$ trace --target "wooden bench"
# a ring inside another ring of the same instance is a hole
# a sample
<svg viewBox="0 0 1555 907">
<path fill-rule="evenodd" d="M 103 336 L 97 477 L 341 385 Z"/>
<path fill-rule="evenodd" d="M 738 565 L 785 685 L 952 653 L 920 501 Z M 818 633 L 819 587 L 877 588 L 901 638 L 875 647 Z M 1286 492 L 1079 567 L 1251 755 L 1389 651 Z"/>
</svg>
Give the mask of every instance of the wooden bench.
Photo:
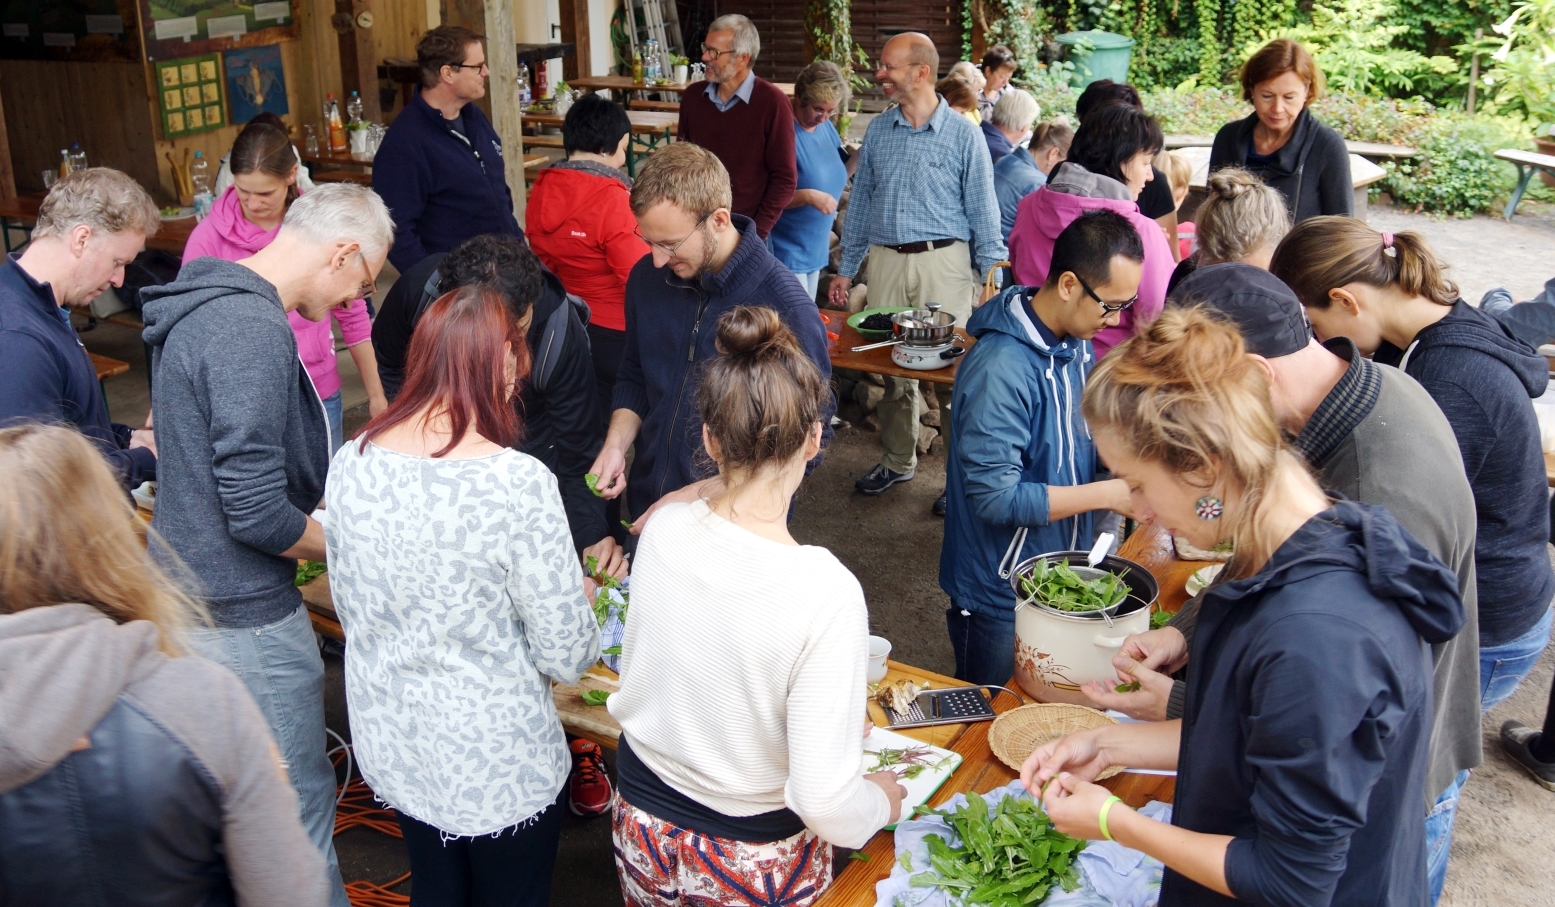
<svg viewBox="0 0 1555 907">
<path fill-rule="evenodd" d="M 310 178 L 316 183 L 343 183 L 348 182 L 370 187 L 372 183 L 372 177 L 370 173 L 339 170 L 314 172 Z"/>
<path fill-rule="evenodd" d="M 1190 220 L 1195 215 L 1198 205 L 1203 199 L 1208 173 L 1210 150 L 1207 146 L 1183 146 L 1177 151 L 1193 168 L 1190 184 L 1190 194 L 1179 212 L 1179 220 Z M 1348 155 L 1353 194 L 1353 210 L 1356 217 L 1364 221 L 1368 207 L 1368 190 L 1371 185 L 1383 179 L 1387 174 L 1381 167 L 1358 154 L 1354 153 Z"/>
<path fill-rule="evenodd" d="M 630 100 L 627 105 L 629 110 L 637 110 L 671 112 L 679 113 L 680 101 L 636 100 Z"/>
<path fill-rule="evenodd" d="M 107 396 L 105 384 L 106 379 L 127 373 L 131 368 L 130 363 L 93 353 L 87 352 L 94 366 L 103 397 L 105 412 L 107 408 Z"/>
<path fill-rule="evenodd" d="M 1370 159 L 1394 159 L 1411 158 L 1418 155 L 1418 149 L 1412 147 L 1382 143 L 1351 141 L 1345 140 L 1348 153 Z M 1165 138 L 1164 147 L 1169 150 L 1189 148 L 1211 148 L 1214 140 L 1213 136 L 1178 134 L 1167 134 Z"/>
<path fill-rule="evenodd" d="M 1555 156 L 1515 149 L 1502 149 L 1494 152 L 1494 157 L 1512 164 L 1517 168 L 1519 175 L 1518 181 L 1504 212 L 1504 220 L 1509 221 L 1522 198 L 1532 177 L 1541 171 L 1555 177 Z"/>
<path fill-rule="evenodd" d="M 523 135 L 522 141 L 525 148 L 534 147 L 543 147 L 560 148 L 564 147 L 563 137 L 559 134 L 544 134 L 540 135 Z"/>
</svg>

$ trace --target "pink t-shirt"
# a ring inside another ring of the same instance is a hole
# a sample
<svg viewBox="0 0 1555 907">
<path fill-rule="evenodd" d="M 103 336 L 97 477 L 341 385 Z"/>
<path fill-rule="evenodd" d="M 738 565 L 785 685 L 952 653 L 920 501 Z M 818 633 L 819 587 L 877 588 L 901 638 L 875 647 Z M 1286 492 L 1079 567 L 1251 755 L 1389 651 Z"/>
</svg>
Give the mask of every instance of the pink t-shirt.
<svg viewBox="0 0 1555 907">
<path fill-rule="evenodd" d="M 235 187 L 231 187 L 214 203 L 211 213 L 195 227 L 186 245 L 183 264 L 200 257 L 214 257 L 229 261 L 247 258 L 267 246 L 279 232 L 279 228 L 265 230 L 253 224 L 243 216 Z M 286 315 L 297 341 L 300 358 L 321 399 L 330 397 L 341 389 L 330 319 L 312 322 L 293 310 Z M 371 324 L 364 299 L 356 299 L 345 310 L 333 309 L 330 315 L 340 326 L 346 345 L 352 346 L 371 339 Z"/>
</svg>

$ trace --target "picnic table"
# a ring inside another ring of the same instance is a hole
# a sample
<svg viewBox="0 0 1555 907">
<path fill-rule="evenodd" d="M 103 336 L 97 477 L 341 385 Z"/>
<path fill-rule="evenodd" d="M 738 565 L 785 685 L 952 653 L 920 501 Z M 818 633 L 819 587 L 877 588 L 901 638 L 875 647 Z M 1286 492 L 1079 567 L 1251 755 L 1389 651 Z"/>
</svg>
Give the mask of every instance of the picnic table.
<svg viewBox="0 0 1555 907">
<path fill-rule="evenodd" d="M 1555 155 L 1550 155 L 1514 149 L 1501 149 L 1494 152 L 1494 157 L 1512 164 L 1518 170 L 1518 181 L 1504 211 L 1504 220 L 1510 221 L 1533 176 L 1540 171 L 1555 177 Z"/>
<path fill-rule="evenodd" d="M 21 250 L 30 240 L 31 227 L 36 222 L 39 210 L 46 193 L 30 193 L 10 199 L 0 199 L 0 229 L 6 253 Z M 146 242 L 146 247 L 169 252 L 182 259 L 186 244 L 196 224 L 195 218 L 192 216 L 175 220 L 164 220 L 157 234 Z M 13 244 L 11 234 L 13 230 L 24 232 L 28 238 Z"/>
<path fill-rule="evenodd" d="M 1386 177 L 1386 170 L 1356 152 L 1349 154 L 1350 173 L 1354 195 L 1354 210 L 1357 217 L 1364 220 L 1368 206 L 1368 187 Z M 1196 191 L 1201 199 L 1208 180 L 1210 150 L 1208 146 L 1184 146 L 1177 149 L 1177 153 L 1188 160 L 1193 169 L 1190 185 L 1190 193 Z M 1191 209 L 1186 203 L 1180 217 L 1189 218 L 1198 205 L 1196 200 Z"/>
<path fill-rule="evenodd" d="M 695 82 L 681 83 L 649 83 L 637 80 L 629 76 L 595 76 L 570 79 L 567 84 L 572 88 L 589 91 L 608 90 L 615 92 L 661 92 L 677 94 L 683 94 Z M 774 84 L 788 96 L 793 97 L 795 84 L 778 82 Z"/>
<path fill-rule="evenodd" d="M 944 368 L 933 370 L 912 370 L 896 365 L 891 356 L 892 348 L 886 347 L 855 353 L 853 347 L 875 342 L 865 338 L 838 317 L 837 326 L 828 328 L 837 337 L 829 343 L 829 358 L 833 369 L 847 369 L 893 377 L 922 380 L 937 384 L 952 385 L 957 368 L 966 355 L 953 360 Z M 965 333 L 964 329 L 957 327 L 955 331 L 955 344 L 969 350 L 976 340 Z M 844 313 L 829 311 L 822 316 L 839 316 Z"/>
<path fill-rule="evenodd" d="M 635 177 L 635 167 L 640 159 L 670 142 L 678 128 L 678 114 L 660 111 L 627 110 L 627 114 L 632 130 L 632 140 L 627 146 L 627 174 Z M 525 127 L 546 127 L 561 128 L 565 118 L 552 112 L 530 112 L 522 115 L 521 125 Z M 561 147 L 561 136 L 524 136 L 523 141 L 526 146 L 533 145 Z"/>
<path fill-rule="evenodd" d="M 1348 153 L 1367 158 L 1400 159 L 1418 156 L 1418 149 L 1412 147 L 1385 143 L 1351 141 L 1346 139 L 1345 143 Z M 1170 150 L 1190 148 L 1209 148 L 1213 146 L 1214 136 L 1185 134 L 1167 134 L 1164 141 L 1164 148 Z"/>
</svg>

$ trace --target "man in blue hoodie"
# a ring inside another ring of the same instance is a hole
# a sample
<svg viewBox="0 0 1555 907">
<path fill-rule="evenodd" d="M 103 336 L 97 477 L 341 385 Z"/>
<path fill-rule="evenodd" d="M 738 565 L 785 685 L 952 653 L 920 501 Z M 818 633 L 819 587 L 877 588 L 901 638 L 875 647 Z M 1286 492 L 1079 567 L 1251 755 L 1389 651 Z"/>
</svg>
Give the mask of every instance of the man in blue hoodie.
<svg viewBox="0 0 1555 907">
<path fill-rule="evenodd" d="M 371 292 L 391 240 L 393 226 L 381 199 L 363 187 L 345 183 L 323 185 L 294 202 L 272 244 L 238 263 L 203 257 L 186 264 L 174 283 L 145 291 L 145 340 L 152 348 L 157 435 L 161 456 L 157 507 L 152 525 L 162 543 L 151 547 L 154 558 L 195 580 L 215 626 L 192 629 L 187 636 L 194 653 L 228 667 L 241 679 L 265 716 L 300 801 L 303 824 L 324 856 L 333 907 L 349 907 L 333 845 L 336 779 L 325 750 L 324 669 L 308 615 L 294 582 L 298 559 L 325 560 L 324 527 L 310 515 L 321 501 L 332 446 L 323 404 L 300 360 L 287 313 L 296 311 L 311 322 L 323 320 L 331 309 Z"/>
<path fill-rule="evenodd" d="M 106 168 L 92 168 L 71 174 L 54 185 L 42 204 L 28 248 L 0 263 L 0 425 L 23 421 L 68 424 L 78 429 L 95 444 L 130 489 L 156 476 L 156 448 L 150 431 L 111 422 L 95 368 L 69 320 L 69 309 L 83 309 L 110 286 L 122 286 L 125 265 L 133 260 L 160 225 L 156 206 L 142 188 L 124 173 Z"/>
<path fill-rule="evenodd" d="M 1137 299 L 1144 251 L 1138 234 L 1123 215 L 1101 209 L 1078 217 L 1056 237 L 1050 276 L 1041 288 L 1012 287 L 974 312 L 967 329 L 977 340 L 958 370 L 951 409 L 954 421 L 947 464 L 947 514 L 940 563 L 940 587 L 952 598 L 946 616 L 959 678 L 977 684 L 1005 684 L 1014 672 L 1014 598 L 1008 582 L 1011 567 L 1030 554 L 1091 547 L 1094 510 L 1129 511 L 1129 490 L 1121 480 L 1096 481 L 1096 452 L 1078 407 L 1092 359 L 1090 337 L 1119 321 L 1118 315 Z"/>
<path fill-rule="evenodd" d="M 503 148 L 493 126 L 474 102 L 484 96 L 488 69 L 481 35 L 458 26 L 441 26 L 427 32 L 417 44 L 417 59 L 422 72 L 422 86 L 387 131 L 373 162 L 373 187 L 390 209 L 397 232 L 388 258 L 400 272 L 407 271 L 431 254 L 450 251 L 466 239 L 483 234 L 523 236 L 514 214 L 514 202 L 505 178 Z"/>
<path fill-rule="evenodd" d="M 732 194 L 728 173 L 716 155 L 692 143 L 677 143 L 655 153 L 638 175 L 631 193 L 631 207 L 651 252 L 633 268 L 625 290 L 627 346 L 614 391 L 614 407 L 604 445 L 591 469 L 602 497 L 613 500 L 630 487 L 629 508 L 640 530 L 642 519 L 660 500 L 689 500 L 707 495 L 716 470 L 702 447 L 702 423 L 694 398 L 704 363 L 718 355 L 715 342 L 718 319 L 735 306 L 767 306 L 778 313 L 828 382 L 831 374 L 827 337 L 816 305 L 791 272 L 768 251 L 750 218 L 731 214 Z M 821 415 L 823 452 L 833 432 L 830 423 L 836 401 L 831 399 Z M 628 483 L 625 454 L 636 444 Z"/>
</svg>

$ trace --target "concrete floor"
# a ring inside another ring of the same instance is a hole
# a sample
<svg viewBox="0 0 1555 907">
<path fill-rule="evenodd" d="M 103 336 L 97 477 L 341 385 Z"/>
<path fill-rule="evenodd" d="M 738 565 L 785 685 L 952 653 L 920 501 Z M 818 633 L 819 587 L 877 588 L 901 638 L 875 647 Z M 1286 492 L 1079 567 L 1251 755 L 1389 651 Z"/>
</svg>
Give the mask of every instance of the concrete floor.
<svg viewBox="0 0 1555 907">
<path fill-rule="evenodd" d="M 921 459 L 917 478 L 876 499 L 853 494 L 851 481 L 872 466 L 878 455 L 878 438 L 856 428 L 839 431 L 826 461 L 802 487 L 793 528 L 799 541 L 827 546 L 859 577 L 871 609 L 871 630 L 893 640 L 895 658 L 943 673 L 952 673 L 952 660 L 944 628 L 945 597 L 936 584 L 942 522 L 928 515 L 931 503 L 943 488 L 944 459 L 938 453 Z M 1540 723 L 1555 667 L 1555 650 L 1550 650 L 1515 695 L 1485 718 L 1485 762 L 1464 790 L 1443 907 L 1505 907 L 1509 905 L 1555 905 L 1550 869 L 1555 863 L 1555 833 L 1549 826 L 1555 795 L 1537 786 L 1501 752 L 1496 735 L 1505 718 Z M 1489 286 L 1505 285 L 1520 299 L 1532 295 L 1555 270 L 1555 212 L 1526 204 L 1512 225 L 1493 218 L 1442 221 L 1375 206 L 1369 221 L 1383 230 L 1420 229 L 1453 267 L 1452 274 L 1472 302 Z M 615 883 L 607 820 L 581 820 L 567 816 L 553 886 L 553 903 L 570 907 L 614 907 L 622 903 Z M 148 405 L 144 358 L 135 332 L 105 324 L 81 336 L 89 350 L 131 362 L 132 371 L 106 383 L 114 419 L 134 424 L 143 419 Z M 398 840 L 356 829 L 336 840 L 345 878 L 387 882 L 408 869 Z M 348 736 L 340 659 L 329 653 L 327 700 L 330 727 Z M 348 354 L 341 352 L 341 373 L 345 377 L 348 432 L 365 422 L 365 398 Z M 379 288 L 386 289 L 393 276 L 386 275 Z"/>
</svg>

